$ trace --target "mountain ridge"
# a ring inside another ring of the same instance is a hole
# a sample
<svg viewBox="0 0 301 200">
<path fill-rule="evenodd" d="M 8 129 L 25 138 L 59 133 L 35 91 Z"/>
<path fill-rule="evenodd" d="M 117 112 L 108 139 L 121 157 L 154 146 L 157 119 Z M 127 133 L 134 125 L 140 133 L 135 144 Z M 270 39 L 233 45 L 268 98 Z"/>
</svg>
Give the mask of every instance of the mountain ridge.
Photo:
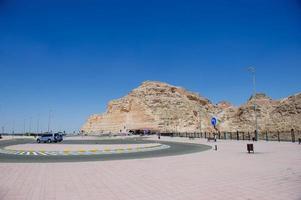
<svg viewBox="0 0 301 200">
<path fill-rule="evenodd" d="M 254 121 L 255 116 L 254 111 L 254 99 L 252 95 L 246 103 L 239 106 L 235 106 L 228 102 L 224 101 L 214 104 L 207 98 L 181 87 L 158 81 L 144 81 L 139 87 L 135 88 L 125 96 L 113 100 L 109 102 L 105 113 L 91 115 L 81 129 L 83 131 L 89 133 L 125 132 L 131 130 L 144 129 L 148 129 L 161 132 L 194 132 L 213 131 L 214 129 L 210 123 L 210 119 L 214 116 L 218 117 L 219 121 L 217 128 L 221 131 L 254 131 L 255 126 Z M 301 130 L 301 92 L 279 100 L 274 100 L 263 93 L 256 93 L 256 99 L 259 131 L 275 131 L 295 129 Z"/>
</svg>

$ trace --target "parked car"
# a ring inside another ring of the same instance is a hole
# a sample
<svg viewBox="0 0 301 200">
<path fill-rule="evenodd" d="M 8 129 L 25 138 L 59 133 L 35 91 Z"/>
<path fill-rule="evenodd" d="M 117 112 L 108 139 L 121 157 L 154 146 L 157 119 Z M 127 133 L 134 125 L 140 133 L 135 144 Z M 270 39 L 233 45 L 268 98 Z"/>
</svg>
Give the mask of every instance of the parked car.
<svg viewBox="0 0 301 200">
<path fill-rule="evenodd" d="M 38 137 L 37 140 L 38 143 L 44 142 L 45 144 L 46 142 L 50 143 L 55 142 L 53 143 L 61 142 L 63 140 L 63 136 L 61 134 L 57 133 L 46 133 L 48 134 L 44 134 Z"/>
</svg>

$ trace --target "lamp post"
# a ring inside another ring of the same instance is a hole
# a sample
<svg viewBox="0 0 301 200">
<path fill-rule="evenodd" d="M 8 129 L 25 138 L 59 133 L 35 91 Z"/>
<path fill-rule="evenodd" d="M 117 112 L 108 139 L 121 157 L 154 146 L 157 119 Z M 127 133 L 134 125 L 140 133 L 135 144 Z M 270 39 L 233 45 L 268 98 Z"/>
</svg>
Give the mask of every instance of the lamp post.
<svg viewBox="0 0 301 200">
<path fill-rule="evenodd" d="M 253 77 L 253 99 L 254 105 L 255 121 L 255 140 L 258 141 L 258 126 L 257 113 L 257 109 L 256 94 L 256 69 L 253 67 L 249 67 L 248 70 L 252 75 Z"/>
<path fill-rule="evenodd" d="M 32 119 L 32 117 L 28 118 L 30 119 L 29 126 L 29 135 L 31 133 Z"/>
<path fill-rule="evenodd" d="M 199 123 L 200 127 L 200 134 L 202 131 L 202 117 L 201 113 L 202 115 L 201 111 L 202 113 L 201 108 L 200 106 L 199 111 L 199 121 L 200 125 Z"/>
<path fill-rule="evenodd" d="M 11 132 L 11 137 L 13 140 L 14 133 L 14 129 L 15 123 L 13 119 L 12 123 Z"/>
<path fill-rule="evenodd" d="M 51 118 L 51 110 L 52 112 L 51 108 L 49 111 L 48 122 L 48 134 L 50 132 Z"/>
<path fill-rule="evenodd" d="M 23 133 L 25 136 L 26 132 L 26 119 L 24 119 L 23 128 Z"/>
<path fill-rule="evenodd" d="M 40 124 L 40 115 L 38 113 L 37 124 L 37 134 L 39 134 L 39 132 L 40 126 L 39 128 Z"/>
</svg>

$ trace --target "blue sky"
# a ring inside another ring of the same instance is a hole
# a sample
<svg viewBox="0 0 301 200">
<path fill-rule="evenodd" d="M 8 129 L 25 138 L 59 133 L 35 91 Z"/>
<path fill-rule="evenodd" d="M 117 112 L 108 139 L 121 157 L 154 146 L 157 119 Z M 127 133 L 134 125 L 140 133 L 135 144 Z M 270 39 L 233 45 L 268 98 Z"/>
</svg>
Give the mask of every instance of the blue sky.
<svg viewBox="0 0 301 200">
<path fill-rule="evenodd" d="M 246 101 L 252 93 L 251 77 L 246 68 L 251 65 L 257 68 L 257 89 L 276 99 L 300 92 L 301 78 L 301 3 L 297 0 L 251 0 L 223 1 L 219 0 L 205 1 L 130 1 L 100 1 L 92 0 L 80 1 L 60 0 L 42 1 L 0 0 L 0 127 L 4 126 L 6 131 L 23 131 L 24 121 L 27 129 L 37 130 L 37 120 L 40 119 L 40 129 L 47 130 L 48 112 L 52 110 L 51 130 L 78 130 L 90 114 L 104 112 L 108 101 L 125 95 L 145 80 L 157 80 L 180 86 L 199 93 L 215 103 L 222 100 L 227 100 L 238 106 Z"/>
</svg>

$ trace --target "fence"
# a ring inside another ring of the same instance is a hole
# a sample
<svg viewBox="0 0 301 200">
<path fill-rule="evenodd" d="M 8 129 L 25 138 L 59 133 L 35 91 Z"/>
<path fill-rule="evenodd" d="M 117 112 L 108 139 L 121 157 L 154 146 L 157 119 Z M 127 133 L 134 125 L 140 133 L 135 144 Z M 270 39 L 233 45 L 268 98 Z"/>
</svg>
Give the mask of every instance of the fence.
<svg viewBox="0 0 301 200">
<path fill-rule="evenodd" d="M 169 133 L 161 133 L 162 136 L 180 137 L 199 138 L 213 138 L 215 134 L 217 138 L 217 139 L 230 140 L 250 140 L 255 139 L 255 132 L 246 132 L 239 131 L 235 132 L 197 132 L 191 133 L 187 132 L 183 133 L 175 133 L 177 132 Z M 276 141 L 297 142 L 301 137 L 301 131 L 296 131 L 292 129 L 291 131 L 279 131 L 275 132 L 267 131 L 259 132 L 258 135 L 258 140 L 272 141 Z"/>
</svg>

